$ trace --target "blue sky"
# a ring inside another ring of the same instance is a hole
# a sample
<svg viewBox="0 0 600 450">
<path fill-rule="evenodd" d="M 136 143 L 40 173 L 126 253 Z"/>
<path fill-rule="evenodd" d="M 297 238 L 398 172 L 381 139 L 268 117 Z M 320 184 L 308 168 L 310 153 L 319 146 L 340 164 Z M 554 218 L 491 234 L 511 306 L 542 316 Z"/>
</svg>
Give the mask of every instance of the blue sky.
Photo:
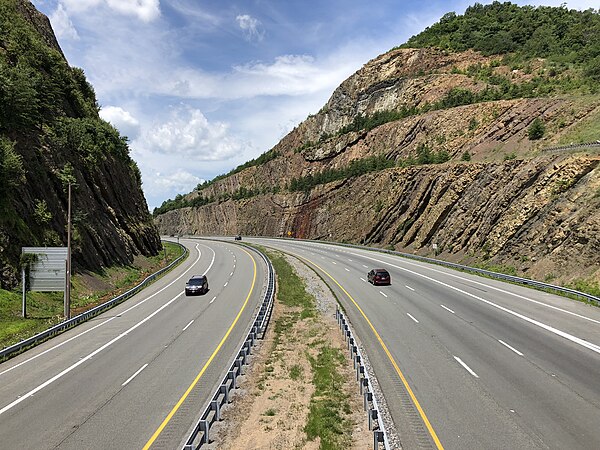
<svg viewBox="0 0 600 450">
<path fill-rule="evenodd" d="M 131 155 L 141 169 L 145 196 L 151 209 L 176 195 L 190 192 L 197 184 L 226 172 L 272 148 L 280 139 L 310 114 L 318 112 L 340 83 L 371 59 L 406 41 L 451 10 L 461 14 L 474 1 L 326 0 L 33 0 L 32 4 L 49 17 L 62 49 L 70 64 L 82 68 L 95 89 L 101 109 L 100 114 L 130 140 Z M 597 0 L 515 1 L 519 4 L 558 6 L 563 3 L 575 9 L 598 8 Z"/>
</svg>

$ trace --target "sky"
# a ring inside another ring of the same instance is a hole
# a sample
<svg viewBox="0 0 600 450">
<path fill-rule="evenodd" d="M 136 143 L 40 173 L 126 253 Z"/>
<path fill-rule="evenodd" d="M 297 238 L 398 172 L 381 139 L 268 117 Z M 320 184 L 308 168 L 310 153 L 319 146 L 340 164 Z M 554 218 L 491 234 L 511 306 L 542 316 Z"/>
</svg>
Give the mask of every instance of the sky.
<svg viewBox="0 0 600 450">
<path fill-rule="evenodd" d="M 60 45 L 70 65 L 82 68 L 96 92 L 102 118 L 113 124 L 129 141 L 131 156 L 141 169 L 144 194 L 151 210 L 176 195 L 190 193 L 198 184 L 224 173 L 270 149 L 310 114 L 317 113 L 341 83 L 370 60 L 405 42 L 450 11 L 462 14 L 474 1 L 448 0 L 244 0 L 32 0 L 33 4 L 49 18 Z M 568 8 L 579 9 L 598 8 L 598 0 L 519 0 L 512 3 L 553 6 L 565 3 Z"/>
</svg>

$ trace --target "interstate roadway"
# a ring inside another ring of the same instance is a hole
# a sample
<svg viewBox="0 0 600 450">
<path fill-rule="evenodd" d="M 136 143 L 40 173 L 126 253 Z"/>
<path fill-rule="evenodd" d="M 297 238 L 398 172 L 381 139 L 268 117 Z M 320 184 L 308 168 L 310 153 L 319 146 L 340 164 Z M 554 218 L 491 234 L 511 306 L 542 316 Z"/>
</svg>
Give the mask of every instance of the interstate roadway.
<svg viewBox="0 0 600 450">
<path fill-rule="evenodd" d="M 0 449 L 89 449 L 178 448 L 228 369 L 247 334 L 261 297 L 266 270 L 260 256 L 230 243 L 182 240 L 191 252 L 186 261 L 131 299 L 103 314 L 0 365 Z M 207 273 L 210 291 L 202 296 L 188 297 L 184 296 L 184 284 L 191 275 Z"/>
<path fill-rule="evenodd" d="M 600 449 L 600 309 L 553 295 L 383 253 L 304 241 L 243 238 L 244 240 L 281 250 L 296 256 L 315 269 L 336 293 L 366 351 L 405 449 L 435 448 L 458 449 Z M 391 273 L 392 286 L 374 286 L 365 281 L 368 269 L 384 267 Z"/>
</svg>

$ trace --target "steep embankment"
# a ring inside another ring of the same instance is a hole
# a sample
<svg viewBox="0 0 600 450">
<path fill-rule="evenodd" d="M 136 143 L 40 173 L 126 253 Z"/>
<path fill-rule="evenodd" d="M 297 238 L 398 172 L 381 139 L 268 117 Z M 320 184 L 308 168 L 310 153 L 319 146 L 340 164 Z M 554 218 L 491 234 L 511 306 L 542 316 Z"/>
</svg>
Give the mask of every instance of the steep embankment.
<svg viewBox="0 0 600 450">
<path fill-rule="evenodd" d="M 67 198 L 68 185 L 72 183 L 73 247 L 74 270 L 97 269 L 117 263 L 130 264 L 136 254 L 153 255 L 159 251 L 161 244 L 141 189 L 140 173 L 134 161 L 130 158 L 127 143 L 112 126 L 100 119 L 94 92 L 80 69 L 70 67 L 62 54 L 48 20 L 26 0 L 1 0 L 0 5 L 0 27 L 2 34 L 0 45 L 0 279 L 3 289 L 16 284 L 21 246 L 61 246 L 66 244 Z"/>
<path fill-rule="evenodd" d="M 600 146 L 590 147 L 588 152 L 549 152 L 544 149 L 573 141 L 600 139 L 600 98 L 597 94 L 595 47 L 584 48 L 586 40 L 569 54 L 569 62 L 554 56 L 552 48 L 566 48 L 561 39 L 579 40 L 589 30 L 600 26 L 597 12 L 572 12 L 559 8 L 532 9 L 496 3 L 485 7 L 472 7 L 464 17 L 451 15 L 441 20 L 442 31 L 434 27 L 425 31 L 450 48 L 462 35 L 462 29 L 482 28 L 474 49 L 398 48 L 372 60 L 341 84 L 318 114 L 309 117 L 260 158 L 206 184 L 178 201 L 168 201 L 157 211 L 156 222 L 163 233 L 287 235 L 391 247 L 400 250 L 432 255 L 435 243 L 442 258 L 473 263 L 497 264 L 515 268 L 520 273 L 548 280 L 566 281 L 583 277 L 600 280 L 600 213 L 600 179 L 597 154 Z M 538 23 L 535 29 L 520 31 L 521 44 L 511 40 L 511 50 L 525 49 L 520 53 L 495 54 L 495 50 L 507 51 L 505 40 L 486 50 L 490 31 L 485 25 L 498 13 L 513 33 L 524 23 Z M 570 19 L 558 38 L 547 27 L 549 17 Z M 547 51 L 538 36 L 547 32 Z M 445 28 L 460 36 L 456 39 L 443 33 Z"/>
</svg>

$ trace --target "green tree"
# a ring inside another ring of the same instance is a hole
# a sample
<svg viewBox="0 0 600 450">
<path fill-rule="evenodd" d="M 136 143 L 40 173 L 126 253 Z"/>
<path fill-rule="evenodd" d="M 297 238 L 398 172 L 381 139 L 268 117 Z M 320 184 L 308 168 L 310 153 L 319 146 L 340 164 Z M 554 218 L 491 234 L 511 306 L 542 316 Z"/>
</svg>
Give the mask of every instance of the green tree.
<svg viewBox="0 0 600 450">
<path fill-rule="evenodd" d="M 530 140 L 537 140 L 542 138 L 545 132 L 545 124 L 539 117 L 533 120 L 528 129 L 528 135 Z"/>
<path fill-rule="evenodd" d="M 3 137 L 0 137 L 0 205 L 4 206 L 8 199 L 10 193 L 12 189 L 25 182 L 25 170 L 23 166 L 23 161 L 21 156 L 15 151 L 13 142 Z"/>
</svg>

